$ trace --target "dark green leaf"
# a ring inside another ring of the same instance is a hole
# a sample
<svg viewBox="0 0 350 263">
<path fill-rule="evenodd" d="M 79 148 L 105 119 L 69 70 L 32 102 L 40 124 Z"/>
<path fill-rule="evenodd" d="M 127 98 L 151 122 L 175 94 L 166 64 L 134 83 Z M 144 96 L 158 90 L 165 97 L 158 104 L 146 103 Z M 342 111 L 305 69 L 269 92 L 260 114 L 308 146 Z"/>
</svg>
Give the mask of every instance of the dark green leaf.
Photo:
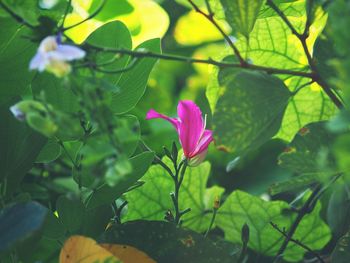
<svg viewBox="0 0 350 263">
<path fill-rule="evenodd" d="M 330 153 L 330 148 L 335 137 L 325 128 L 325 122 L 319 122 L 310 124 L 301 129 L 285 150 L 279 157 L 279 163 L 281 166 L 301 174 L 311 174 L 318 176 L 329 174 L 334 174 L 337 172 L 334 168 L 334 159 Z"/>
<path fill-rule="evenodd" d="M 226 91 L 218 101 L 216 111 L 213 118 L 214 137 L 219 148 L 236 154 L 240 154 L 258 147 L 276 134 L 280 127 L 282 118 L 290 96 L 290 93 L 282 81 L 277 78 L 258 72 L 248 72 L 242 71 L 226 84 Z"/>
<path fill-rule="evenodd" d="M 0 91 L 0 104 L 5 102 L 15 95 L 21 95 L 26 92 L 29 87 L 33 75 L 29 70 L 30 59 L 35 55 L 36 46 L 27 39 L 22 37 L 29 32 L 27 29 L 14 21 L 12 18 L 0 18 L 0 77 L 1 88 Z"/>
<path fill-rule="evenodd" d="M 12 103 L 4 104 L 0 107 L 0 113 L 2 125 L 0 131 L 0 143 L 1 147 L 0 156 L 0 181 L 7 179 L 7 195 L 11 195 L 16 189 L 22 180 L 26 173 L 32 166 L 42 148 L 45 144 L 47 140 L 42 136 L 31 129 L 16 119 L 11 113 L 9 109 Z"/>
<path fill-rule="evenodd" d="M 335 248 L 332 254 L 331 258 L 331 262 L 334 263 L 348 263 L 350 259 L 350 246 L 349 248 L 350 240 L 350 234 L 348 231 L 344 236 L 339 239 Z"/>
<path fill-rule="evenodd" d="M 38 163 L 47 163 L 51 162 L 55 160 L 60 156 L 61 152 L 61 146 L 53 139 L 49 139 L 45 146 L 42 148 L 35 162 Z"/>
<path fill-rule="evenodd" d="M 109 204 L 121 196 L 127 189 L 135 184 L 147 170 L 152 162 L 155 155 L 151 152 L 145 152 L 130 159 L 133 169 L 132 173 L 126 176 L 115 186 L 111 187 L 106 184 L 101 185 L 95 189 L 87 199 L 87 208 L 94 208 L 100 205 L 105 204 Z"/>
<path fill-rule="evenodd" d="M 62 223 L 64 227 L 70 234 L 74 234 L 78 233 L 81 228 L 83 219 L 84 219 L 85 215 L 85 209 L 84 205 L 79 199 L 75 198 L 69 198 L 65 196 L 60 196 L 57 201 L 56 206 L 60 222 Z"/>
<path fill-rule="evenodd" d="M 116 85 L 120 87 L 120 93 L 113 95 L 112 106 L 113 112 L 118 113 L 123 113 L 128 111 L 132 109 L 137 103 L 143 95 L 145 91 L 149 75 L 157 59 L 153 58 L 141 58 L 133 68 L 127 72 L 123 73 Z M 152 52 L 159 53 L 161 52 L 160 45 L 160 39 L 152 39 L 143 43 L 135 49 L 144 49 Z"/>
<path fill-rule="evenodd" d="M 110 243 L 124 244 L 133 246 L 145 252 L 151 257 L 160 262 L 201 262 L 205 263 L 220 262 L 237 262 L 237 260 L 231 251 L 220 247 L 208 239 L 199 234 L 189 230 L 185 230 L 177 227 L 172 223 L 153 221 L 132 221 L 109 229 L 103 238 L 103 242 Z"/>
</svg>

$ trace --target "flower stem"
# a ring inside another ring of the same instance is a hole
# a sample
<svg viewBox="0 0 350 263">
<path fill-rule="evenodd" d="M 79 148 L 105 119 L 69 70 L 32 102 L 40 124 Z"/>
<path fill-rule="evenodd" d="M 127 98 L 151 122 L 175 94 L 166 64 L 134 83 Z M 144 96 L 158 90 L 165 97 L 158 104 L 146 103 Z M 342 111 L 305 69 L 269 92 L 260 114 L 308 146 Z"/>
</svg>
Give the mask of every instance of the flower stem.
<svg viewBox="0 0 350 263">
<path fill-rule="evenodd" d="M 175 218 L 174 220 L 177 225 L 181 224 L 180 223 L 181 216 L 190 211 L 190 209 L 187 209 L 183 211 L 180 211 L 179 206 L 179 191 L 184 178 L 185 173 L 187 166 L 187 160 L 183 160 L 185 161 L 180 162 L 175 172 L 175 175 L 172 177 L 174 181 L 174 186 L 175 188 L 173 193 L 171 193 L 171 197 L 174 205 L 175 213 Z"/>
</svg>

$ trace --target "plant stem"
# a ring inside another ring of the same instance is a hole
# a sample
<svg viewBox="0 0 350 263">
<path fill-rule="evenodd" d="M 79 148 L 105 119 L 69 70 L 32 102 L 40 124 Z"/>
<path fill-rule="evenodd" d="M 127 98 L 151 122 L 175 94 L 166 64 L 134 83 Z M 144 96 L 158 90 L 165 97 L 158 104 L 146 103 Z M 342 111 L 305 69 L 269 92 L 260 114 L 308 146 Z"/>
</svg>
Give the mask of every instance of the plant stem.
<svg viewBox="0 0 350 263">
<path fill-rule="evenodd" d="M 242 65 L 239 63 L 234 63 L 222 62 L 211 59 L 198 59 L 189 57 L 174 55 L 156 53 L 149 51 L 142 51 L 122 49 L 107 48 L 93 45 L 89 44 L 85 44 L 86 49 L 93 49 L 98 51 L 119 54 L 132 56 L 130 57 L 143 58 L 147 57 L 150 58 L 157 58 L 165 60 L 178 61 L 182 62 L 191 63 L 207 64 L 217 66 L 221 68 L 243 68 L 252 70 L 263 71 L 269 74 L 283 74 L 288 75 L 299 76 L 309 78 L 313 78 L 313 74 L 311 72 L 295 71 L 296 70 L 282 69 L 262 66 L 250 64 L 246 64 Z"/>
<path fill-rule="evenodd" d="M 20 16 L 18 15 L 13 11 L 5 4 L 1 1 L 0 2 L 0 6 L 13 18 L 18 22 L 21 24 L 22 24 L 32 29 L 36 28 L 35 27 L 25 20 Z"/>
<path fill-rule="evenodd" d="M 325 262 L 319 254 L 298 240 L 291 238 L 290 237 L 290 241 L 296 244 L 307 251 L 319 260 L 319 262 L 324 263 L 326 263 Z M 270 222 L 271 226 L 275 229 L 285 237 L 287 238 L 288 237 L 286 233 L 277 226 L 277 224 L 275 224 L 272 222 Z"/>
<path fill-rule="evenodd" d="M 304 204 L 298 212 L 297 216 L 290 228 L 288 232 L 286 233 L 284 241 L 281 246 L 276 256 L 275 257 L 273 262 L 278 262 L 278 261 L 283 254 L 288 245 L 288 244 L 291 240 L 297 228 L 304 217 L 304 216 L 312 211 L 313 205 L 311 208 L 311 204 L 313 204 L 315 197 L 317 197 L 320 190 L 321 190 L 321 186 L 319 183 L 314 189 L 312 193 Z"/>
<path fill-rule="evenodd" d="M 172 177 L 174 181 L 174 193 L 171 194 L 172 201 L 173 201 L 175 212 L 175 218 L 174 220 L 177 225 L 181 224 L 180 223 L 180 220 L 182 215 L 189 211 L 188 209 L 184 210 L 185 211 L 180 211 L 179 206 L 179 191 L 184 178 L 185 173 L 187 166 L 187 161 L 185 160 L 181 162 L 175 172 L 175 175 Z"/>
</svg>

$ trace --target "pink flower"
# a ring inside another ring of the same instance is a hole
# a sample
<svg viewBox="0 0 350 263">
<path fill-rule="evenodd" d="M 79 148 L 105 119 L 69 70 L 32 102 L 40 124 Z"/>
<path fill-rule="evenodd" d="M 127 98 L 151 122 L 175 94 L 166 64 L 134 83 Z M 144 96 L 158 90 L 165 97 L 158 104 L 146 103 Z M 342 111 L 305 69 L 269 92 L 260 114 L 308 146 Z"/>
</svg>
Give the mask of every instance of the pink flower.
<svg viewBox="0 0 350 263">
<path fill-rule="evenodd" d="M 172 118 L 159 113 L 152 109 L 147 113 L 146 118 L 147 120 L 157 118 L 161 118 L 166 120 L 172 124 L 177 131 L 179 138 L 181 144 L 183 148 L 184 155 L 189 161 L 189 165 L 195 166 L 201 163 L 204 159 L 206 155 L 209 144 L 213 141 L 212 130 L 206 130 L 206 119 L 203 120 L 201 111 L 197 105 L 193 101 L 185 100 L 179 102 L 177 112 L 178 110 L 178 118 Z"/>
</svg>

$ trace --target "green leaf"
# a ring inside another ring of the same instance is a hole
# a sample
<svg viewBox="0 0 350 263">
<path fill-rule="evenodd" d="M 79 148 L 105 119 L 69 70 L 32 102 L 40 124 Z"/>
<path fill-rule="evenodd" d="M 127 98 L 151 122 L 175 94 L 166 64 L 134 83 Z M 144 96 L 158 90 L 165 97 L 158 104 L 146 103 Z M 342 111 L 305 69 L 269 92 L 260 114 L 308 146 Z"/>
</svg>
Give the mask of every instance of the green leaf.
<svg viewBox="0 0 350 263">
<path fill-rule="evenodd" d="M 2 122 L 0 132 L 0 146 L 1 144 L 0 159 L 0 181 L 7 180 L 7 192 L 6 194 L 10 196 L 16 189 L 21 182 L 26 173 L 30 170 L 37 157 L 47 140 L 42 136 L 31 129 L 27 126 L 16 119 L 11 113 L 9 109 L 12 103 L 5 104 L 0 107 L 0 117 Z"/>
<path fill-rule="evenodd" d="M 57 213 L 58 211 L 59 220 L 70 234 L 74 234 L 78 233 L 81 228 L 82 222 L 85 216 L 85 209 L 84 205 L 79 199 L 75 198 L 69 198 L 65 196 L 60 196 L 57 201 L 56 205 Z"/>
<path fill-rule="evenodd" d="M 109 204 L 120 197 L 123 193 L 127 191 L 129 187 L 133 186 L 142 176 L 147 170 L 153 161 L 154 155 L 152 152 L 145 152 L 130 159 L 133 169 L 132 173 L 123 178 L 115 187 L 111 187 L 106 184 L 105 183 L 93 190 L 93 191 L 87 199 L 87 208 L 94 208 L 100 205 L 105 204 Z"/>
<path fill-rule="evenodd" d="M 0 211 L 0 216 L 0 252 L 2 252 L 10 249 L 18 243 L 23 241 L 29 238 L 39 231 L 42 227 L 44 223 L 47 212 L 47 209 L 43 206 L 36 202 L 29 202 L 25 203 L 20 203 L 9 206 Z"/>
<path fill-rule="evenodd" d="M 67 112 L 77 112 L 79 108 L 79 102 L 77 96 L 73 94 L 70 83 L 67 79 L 61 79 L 56 77 L 51 74 L 47 73 L 40 73 L 35 76 L 31 84 L 32 91 L 33 93 L 33 97 L 38 99 L 41 98 L 41 94 L 43 94 L 46 102 L 54 107 L 55 109 Z"/>
<path fill-rule="evenodd" d="M 119 80 L 116 84 L 120 89 L 120 93 L 115 94 L 112 99 L 112 108 L 113 112 L 120 114 L 128 111 L 135 107 L 137 103 L 143 95 L 145 91 L 148 79 L 152 69 L 157 60 L 158 59 L 152 58 L 140 58 L 135 66 L 133 66 L 131 70 L 129 70 L 122 74 Z M 160 39 L 152 39 L 143 43 L 135 49 L 144 49 L 151 52 L 159 53 L 161 52 L 160 43 Z M 128 66 L 129 64 L 133 62 L 129 62 Z"/>
<path fill-rule="evenodd" d="M 61 152 L 61 148 L 59 144 L 53 139 L 49 139 L 45 146 L 42 148 L 38 156 L 37 157 L 35 162 L 38 163 L 47 163 L 51 162 L 55 160 L 60 156 Z"/>
<path fill-rule="evenodd" d="M 348 263 L 350 259 L 350 246 L 349 248 L 350 240 L 350 234 L 348 231 L 344 236 L 339 239 L 335 248 L 333 252 L 332 251 L 331 262 L 334 263 Z"/>
<path fill-rule="evenodd" d="M 285 181 L 275 183 L 269 187 L 269 193 L 272 195 L 276 195 L 280 193 L 291 191 L 299 190 L 302 188 L 306 188 L 304 187 L 310 185 L 318 180 L 317 179 L 313 174 L 305 174 L 298 176 Z"/>
<path fill-rule="evenodd" d="M 121 49 L 125 49 L 130 50 L 132 47 L 132 42 L 130 33 L 128 29 L 122 22 L 118 21 L 114 21 L 106 24 L 96 30 L 87 38 L 86 42 L 100 47 Z M 107 66 L 103 69 L 110 70 L 116 70 L 124 68 L 129 60 L 129 56 L 123 56 Z M 116 55 L 112 53 L 101 53 L 96 55 L 96 62 L 99 64 L 105 63 L 111 61 Z M 121 73 L 117 74 L 101 74 L 104 78 L 109 80 L 114 83 L 117 83 L 120 78 L 122 74 Z"/>
<path fill-rule="evenodd" d="M 285 108 L 291 95 L 287 88 L 282 81 L 275 77 L 259 72 L 251 72 L 241 71 L 225 84 L 226 91 L 218 101 L 217 105 L 221 105 L 217 108 L 213 118 L 213 122 L 214 136 L 218 147 L 227 151 L 237 154 L 241 154 L 244 152 L 258 147 L 276 134 L 279 129 Z"/>
<path fill-rule="evenodd" d="M 249 35 L 253 28 L 261 7 L 265 0 L 247 0 L 243 1 L 237 0 L 220 0 L 225 12 L 226 19 L 229 24 L 234 32 L 239 32 L 247 38 L 249 38 Z"/>
<path fill-rule="evenodd" d="M 182 217 L 183 221 L 182 225 L 196 231 L 201 232 L 207 230 L 212 216 L 212 210 L 215 196 L 221 196 L 224 191 L 223 188 L 216 186 L 206 189 L 207 182 L 210 170 L 210 164 L 206 162 L 196 167 L 188 167 L 186 171 L 179 195 L 179 203 L 180 211 L 191 207 L 191 211 Z M 174 191 L 174 185 L 173 180 L 167 172 L 159 165 L 153 165 L 141 179 L 145 182 L 143 186 L 127 193 L 126 198 L 128 202 L 128 212 L 124 220 L 146 219 L 151 220 L 162 220 L 168 209 L 173 209 L 173 204 L 170 197 L 170 193 Z M 162 159 L 171 167 L 171 162 L 166 158 Z"/>
<path fill-rule="evenodd" d="M 11 18 L 4 18 L 0 17 L 0 22 L 1 26 L 0 31 L 0 82 L 2 86 L 0 90 L 0 104 L 8 101 L 11 97 L 25 93 L 28 88 L 33 75 L 29 70 L 29 63 L 31 58 L 35 53 L 36 47 L 32 42 L 22 37 L 28 33 L 28 30 L 23 26 L 17 23 Z"/>
<path fill-rule="evenodd" d="M 103 238 L 103 242 L 110 243 L 124 244 L 133 246 L 143 251 L 158 262 L 167 262 L 171 263 L 180 262 L 201 262 L 205 263 L 222 262 L 229 262 L 233 263 L 238 262 L 236 256 L 232 251 L 225 249 L 214 243 L 210 239 L 206 239 L 201 235 L 192 231 L 176 227 L 173 223 L 154 221 L 140 221 L 128 222 L 110 229 L 106 233 Z"/>
<path fill-rule="evenodd" d="M 125 15 L 132 12 L 135 9 L 125 0 L 120 0 L 116 1 L 112 0 L 107 0 L 102 9 L 102 10 L 93 18 L 103 22 L 107 22 L 109 20 L 114 19 L 118 16 Z M 90 14 L 94 12 L 100 6 L 103 1 L 93 1 L 88 11 Z"/>
<path fill-rule="evenodd" d="M 313 83 L 312 85 L 307 85 L 291 97 L 283 118 L 281 128 L 275 137 L 289 141 L 291 141 L 297 132 L 307 124 L 309 123 L 327 120 L 334 116 L 337 111 L 337 108 L 331 100 L 322 90 L 317 84 Z M 293 77 L 285 81 L 286 84 L 291 91 L 294 91 L 303 85 L 307 84 L 310 80 L 300 77 Z"/>
<path fill-rule="evenodd" d="M 350 133 L 346 133 L 339 136 L 336 140 L 333 146 L 333 151 L 335 156 L 338 169 L 342 171 L 348 175 L 350 172 Z"/>
<path fill-rule="evenodd" d="M 325 122 L 320 122 L 318 123 L 312 123 L 301 129 L 281 155 L 279 157 L 279 164 L 283 167 L 300 174 L 313 174 L 315 178 L 322 179 L 318 176 L 336 174 L 337 172 L 334 166 L 334 159 L 330 152 L 331 147 L 334 140 L 335 136 L 328 131 L 325 126 Z"/>
<path fill-rule="evenodd" d="M 348 189 L 348 185 L 339 185 L 334 186 L 328 205 L 327 210 L 327 222 L 331 229 L 335 237 L 340 237 L 349 230 L 350 222 L 349 213 L 350 215 L 350 201 L 349 197 L 350 197 Z"/>
<path fill-rule="evenodd" d="M 48 211 L 45 223 L 42 230 L 43 236 L 47 238 L 56 240 L 61 238 L 64 237 L 65 233 L 65 229 L 62 223 L 58 217 L 50 211 Z"/>
<path fill-rule="evenodd" d="M 226 239 L 235 243 L 241 243 L 241 230 L 244 223 L 248 224 L 250 231 L 249 248 L 268 256 L 275 256 L 281 245 L 284 237 L 271 226 L 270 222 L 277 224 L 282 230 L 284 227 L 288 230 L 296 216 L 290 209 L 290 206 L 285 201 L 274 201 L 268 202 L 244 192 L 240 191 L 235 191 L 229 195 L 224 204 L 219 208 L 216 220 L 217 226 L 224 230 Z M 319 215 L 321 209 L 321 205 L 317 204 L 312 213 L 305 215 L 295 233 L 293 237 L 314 250 L 318 250 L 323 248 L 327 244 L 331 237 L 330 230 L 327 225 L 323 222 Z M 305 250 L 292 242 L 290 242 L 284 254 L 284 259 L 290 261 L 299 262 L 303 257 Z"/>
</svg>

